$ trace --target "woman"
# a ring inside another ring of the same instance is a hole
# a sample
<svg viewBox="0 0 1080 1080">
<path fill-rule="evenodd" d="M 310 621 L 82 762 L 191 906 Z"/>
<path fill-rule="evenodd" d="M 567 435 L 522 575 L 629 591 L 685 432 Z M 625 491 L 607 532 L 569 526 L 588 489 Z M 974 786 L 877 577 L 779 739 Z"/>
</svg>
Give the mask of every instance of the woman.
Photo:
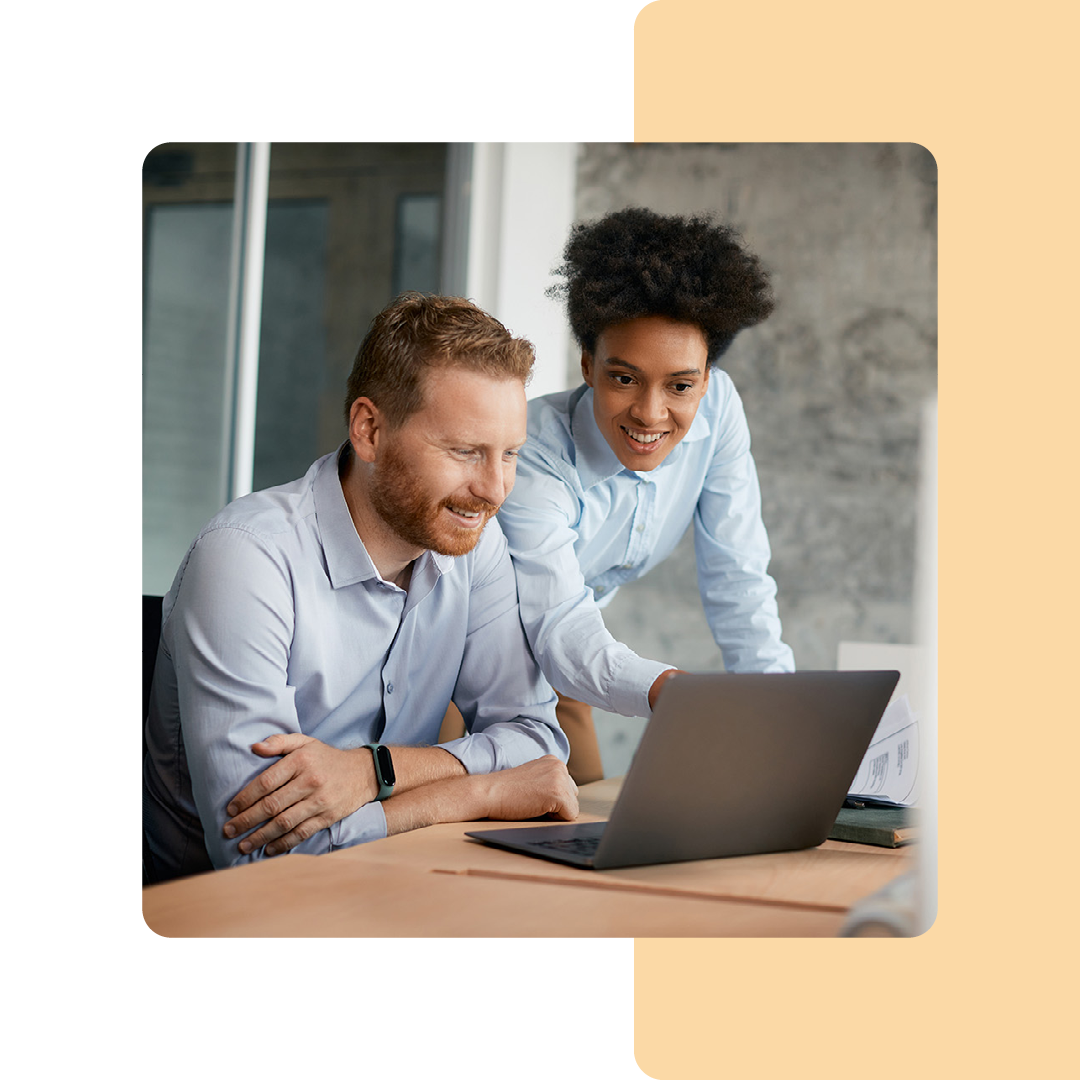
<svg viewBox="0 0 1080 1080">
<path fill-rule="evenodd" d="M 742 403 L 729 377 L 715 365 L 739 331 L 764 320 L 773 308 L 768 275 L 732 230 L 703 217 L 668 216 L 629 208 L 573 228 L 558 273 L 565 280 L 548 292 L 566 302 L 571 329 L 581 348 L 582 386 L 529 403 L 529 440 L 520 453 L 515 487 L 498 515 L 516 565 L 522 621 L 536 659 L 560 696 L 559 719 L 571 742 L 570 773 L 579 784 L 603 777 L 590 706 L 630 716 L 649 716 L 664 682 L 677 669 L 639 656 L 608 633 L 601 612 L 619 588 L 667 558 L 693 520 L 698 580 L 706 616 L 728 671 L 790 671 L 795 667 L 791 651 L 782 641 L 773 580 L 768 576 L 769 544 L 761 518 L 759 489 Z"/>
</svg>

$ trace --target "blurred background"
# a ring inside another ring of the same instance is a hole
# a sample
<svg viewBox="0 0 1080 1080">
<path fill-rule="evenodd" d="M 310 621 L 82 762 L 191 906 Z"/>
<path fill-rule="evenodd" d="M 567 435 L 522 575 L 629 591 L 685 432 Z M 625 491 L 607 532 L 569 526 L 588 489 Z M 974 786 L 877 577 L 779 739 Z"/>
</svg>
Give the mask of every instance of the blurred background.
<svg viewBox="0 0 1080 1080">
<path fill-rule="evenodd" d="M 936 165 L 930 153 L 914 144 L 216 144 L 162 144 L 144 162 L 143 592 L 163 595 L 197 530 L 227 501 L 248 491 L 294 479 L 344 438 L 343 394 L 355 352 L 373 315 L 405 288 L 467 295 L 536 345 L 538 361 L 529 396 L 578 385 L 579 361 L 559 305 L 543 296 L 572 222 L 631 205 L 671 213 L 713 212 L 737 228 L 773 274 L 778 309 L 765 323 L 741 334 L 721 361 L 742 396 L 751 430 L 785 636 L 801 669 L 835 669 L 840 641 L 909 644 L 914 636 L 915 545 L 921 409 L 936 390 Z M 689 536 L 665 564 L 621 591 L 604 613 L 612 633 L 642 654 L 692 670 L 723 670 L 701 609 Z M 596 714 L 606 775 L 624 773 L 645 722 Z"/>
<path fill-rule="evenodd" d="M 927 150 L 912 144 L 664 145 L 582 146 L 578 160 L 575 214 L 586 219 L 626 205 L 644 205 L 661 212 L 714 211 L 737 228 L 773 273 L 778 308 L 766 322 L 741 334 L 721 362 L 744 399 L 760 481 L 784 633 L 800 669 L 835 669 L 840 641 L 899 644 L 913 642 L 916 515 L 921 410 L 936 388 L 936 164 Z M 671 559 L 615 598 L 604 613 L 611 631 L 641 654 L 694 670 L 723 670 L 698 600 L 692 539 L 689 535 Z M 606 773 L 623 772 L 644 722 L 597 716 Z"/>
</svg>

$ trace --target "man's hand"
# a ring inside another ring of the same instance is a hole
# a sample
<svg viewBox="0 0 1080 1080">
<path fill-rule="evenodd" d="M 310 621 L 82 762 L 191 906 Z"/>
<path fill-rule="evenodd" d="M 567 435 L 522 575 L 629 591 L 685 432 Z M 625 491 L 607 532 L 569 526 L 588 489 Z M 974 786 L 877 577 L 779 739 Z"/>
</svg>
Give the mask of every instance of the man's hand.
<svg viewBox="0 0 1080 1080">
<path fill-rule="evenodd" d="M 240 842 L 239 849 L 244 855 L 265 845 L 267 855 L 281 854 L 373 800 L 379 792 L 369 749 L 339 750 L 304 734 L 274 734 L 251 748 L 262 757 L 281 756 L 281 760 L 270 766 L 243 788 L 229 804 L 226 811 L 230 816 L 222 831 L 227 838 L 238 836 L 257 826 L 263 826 Z"/>
<path fill-rule="evenodd" d="M 570 822 L 578 816 L 578 789 L 563 763 L 556 757 L 548 755 L 513 768 L 487 774 L 483 778 L 486 782 L 486 817 L 495 820 L 524 820 L 549 814 Z"/>
<path fill-rule="evenodd" d="M 552 814 L 564 820 L 574 820 L 578 813 L 577 787 L 559 758 L 548 755 L 516 767 L 487 774 L 462 775 L 434 782 L 392 797 L 383 803 L 389 836 L 438 823 L 469 821 L 487 818 L 499 820 L 522 820 Z"/>
<path fill-rule="evenodd" d="M 661 673 L 655 681 L 649 691 L 648 698 L 650 709 L 654 709 L 661 690 L 666 681 L 671 677 L 685 672 L 680 669 L 668 669 Z"/>
</svg>

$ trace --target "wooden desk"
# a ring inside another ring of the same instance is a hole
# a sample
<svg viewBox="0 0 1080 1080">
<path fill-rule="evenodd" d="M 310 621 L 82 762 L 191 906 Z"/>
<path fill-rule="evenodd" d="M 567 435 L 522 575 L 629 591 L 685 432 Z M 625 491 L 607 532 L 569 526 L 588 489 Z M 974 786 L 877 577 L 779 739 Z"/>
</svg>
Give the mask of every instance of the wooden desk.
<svg viewBox="0 0 1080 1080">
<path fill-rule="evenodd" d="M 904 851 L 831 842 L 807 851 L 599 871 L 583 870 L 488 847 L 463 835 L 466 830 L 505 827 L 505 823 L 484 822 L 439 825 L 323 856 L 292 855 L 144 889 L 143 915 L 150 929 L 165 936 L 562 937 L 835 936 L 850 905 L 908 869 Z M 609 779 L 581 789 L 582 821 L 607 817 L 620 781 Z"/>
<path fill-rule="evenodd" d="M 463 836 L 465 832 L 508 827 L 505 822 L 477 822 L 440 825 L 334 853 L 331 859 L 385 862 L 446 873 L 599 888 L 777 904 L 843 913 L 857 900 L 879 889 L 906 868 L 905 851 L 829 841 L 816 848 L 803 851 L 605 870 L 597 872 L 503 851 Z M 580 821 L 607 819 L 617 794 L 621 777 L 582 787 Z M 544 823 L 525 822 L 519 827 L 535 827 Z"/>
<path fill-rule="evenodd" d="M 144 917 L 151 930 L 168 937 L 494 937 L 835 936 L 843 918 L 834 912 L 792 909 L 777 918 L 776 909 L 736 902 L 576 887 L 545 882 L 498 879 L 424 871 L 385 862 L 290 855 L 282 858 L 147 888 L 144 894 Z"/>
</svg>

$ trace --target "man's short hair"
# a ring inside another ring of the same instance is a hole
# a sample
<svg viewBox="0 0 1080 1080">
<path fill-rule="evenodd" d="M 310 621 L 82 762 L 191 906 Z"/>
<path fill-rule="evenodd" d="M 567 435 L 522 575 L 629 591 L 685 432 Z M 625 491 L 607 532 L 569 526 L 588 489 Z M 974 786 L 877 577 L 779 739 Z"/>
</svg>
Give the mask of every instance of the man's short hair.
<svg viewBox="0 0 1080 1080">
<path fill-rule="evenodd" d="M 528 340 L 515 337 L 498 321 L 471 302 L 461 298 L 405 292 L 381 311 L 373 320 L 357 354 L 348 382 L 344 413 L 348 424 L 353 402 L 359 397 L 367 397 L 378 407 L 392 428 L 398 427 L 424 406 L 423 393 L 424 377 L 429 369 L 444 367 L 459 367 L 488 374 L 497 378 L 515 378 L 527 383 L 534 363 L 534 348 Z"/>
<path fill-rule="evenodd" d="M 714 222 L 710 216 L 662 215 L 644 208 L 628 208 L 573 227 L 563 254 L 564 262 L 553 272 L 566 280 L 547 289 L 547 295 L 565 301 L 571 329 L 582 348 L 595 354 L 597 339 L 606 327 L 629 319 L 657 315 L 698 326 L 706 339 L 708 364 L 714 364 L 739 331 L 764 320 L 774 308 L 768 272 L 748 249 L 734 229 Z"/>
</svg>

